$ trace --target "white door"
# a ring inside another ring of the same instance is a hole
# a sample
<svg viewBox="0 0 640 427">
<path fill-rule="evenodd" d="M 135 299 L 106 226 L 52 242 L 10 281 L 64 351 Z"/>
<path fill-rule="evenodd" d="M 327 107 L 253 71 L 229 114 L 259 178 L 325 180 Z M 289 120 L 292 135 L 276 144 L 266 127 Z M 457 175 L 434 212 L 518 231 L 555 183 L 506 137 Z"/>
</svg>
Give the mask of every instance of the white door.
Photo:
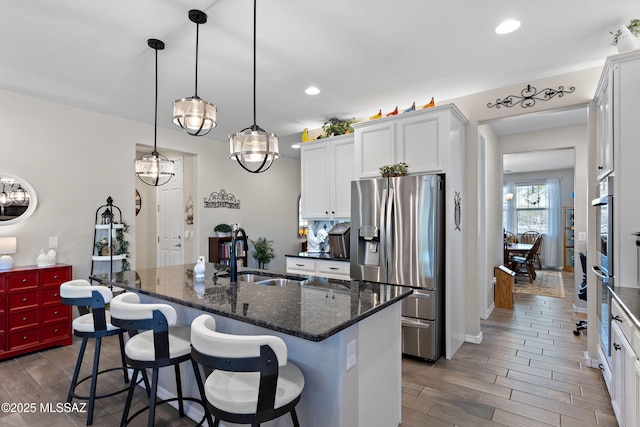
<svg viewBox="0 0 640 427">
<path fill-rule="evenodd" d="M 183 157 L 173 158 L 174 163 L 174 170 L 175 176 L 166 184 L 157 188 L 158 214 L 158 249 L 157 253 L 158 259 L 157 265 L 160 267 L 184 264 L 184 244 L 183 239 L 184 233 L 183 210 Z"/>
</svg>

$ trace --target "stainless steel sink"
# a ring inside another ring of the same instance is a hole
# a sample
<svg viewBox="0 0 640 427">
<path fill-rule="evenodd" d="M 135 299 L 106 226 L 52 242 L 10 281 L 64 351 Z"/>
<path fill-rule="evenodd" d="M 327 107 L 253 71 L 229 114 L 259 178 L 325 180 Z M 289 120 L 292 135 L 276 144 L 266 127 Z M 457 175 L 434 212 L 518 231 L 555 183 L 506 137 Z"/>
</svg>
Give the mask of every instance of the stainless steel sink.
<svg viewBox="0 0 640 427">
<path fill-rule="evenodd" d="M 252 273 L 243 274 L 239 272 L 238 275 L 238 279 L 239 281 L 248 282 L 259 282 L 272 279 L 274 278 L 270 276 L 265 276 Z"/>
<path fill-rule="evenodd" d="M 271 278 L 267 280 L 263 280 L 255 282 L 257 284 L 268 286 L 285 286 L 291 284 L 299 284 L 300 282 L 301 281 L 289 279 L 285 278 L 277 277 L 275 278 Z"/>
</svg>

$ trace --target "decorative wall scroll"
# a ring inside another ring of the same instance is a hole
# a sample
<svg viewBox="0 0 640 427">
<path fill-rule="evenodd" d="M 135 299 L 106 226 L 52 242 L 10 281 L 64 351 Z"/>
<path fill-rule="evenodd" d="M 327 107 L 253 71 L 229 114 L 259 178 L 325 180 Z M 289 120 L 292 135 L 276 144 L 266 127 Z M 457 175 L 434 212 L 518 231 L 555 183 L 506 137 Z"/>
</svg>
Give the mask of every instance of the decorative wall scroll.
<svg viewBox="0 0 640 427">
<path fill-rule="evenodd" d="M 454 200 L 454 214 L 455 230 L 461 231 L 460 225 L 461 223 L 461 197 L 460 192 L 455 191 Z"/>
<path fill-rule="evenodd" d="M 194 209 L 193 201 L 191 197 L 189 197 L 185 208 L 186 218 L 186 224 L 191 225 L 193 224 L 193 207 Z"/>
<path fill-rule="evenodd" d="M 512 107 L 520 104 L 522 108 L 526 108 L 533 107 L 536 103 L 536 101 L 548 101 L 556 96 L 561 97 L 565 94 L 573 93 L 576 87 L 572 86 L 569 89 L 565 90 L 564 86 L 559 86 L 557 90 L 549 88 L 544 89 L 539 91 L 534 87 L 528 84 L 527 87 L 522 90 L 520 96 L 516 95 L 510 95 L 501 100 L 499 97 L 494 104 L 490 103 L 486 104 L 488 108 L 494 108 L 499 109 L 501 106 Z"/>
<path fill-rule="evenodd" d="M 231 193 L 227 193 L 223 188 L 218 192 L 212 192 L 208 198 L 204 198 L 204 208 L 221 208 L 240 209 L 240 200 L 237 200 L 235 196 Z"/>
</svg>

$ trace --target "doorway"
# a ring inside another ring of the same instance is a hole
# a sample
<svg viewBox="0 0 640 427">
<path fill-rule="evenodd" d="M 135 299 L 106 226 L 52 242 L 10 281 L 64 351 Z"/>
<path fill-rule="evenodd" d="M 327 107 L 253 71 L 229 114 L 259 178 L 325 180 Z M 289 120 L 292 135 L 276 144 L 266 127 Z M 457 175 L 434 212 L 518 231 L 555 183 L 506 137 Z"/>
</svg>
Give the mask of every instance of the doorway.
<svg viewBox="0 0 640 427">
<path fill-rule="evenodd" d="M 197 156 L 189 153 L 173 151 L 165 151 L 161 153 L 175 162 L 176 176 L 168 183 L 163 186 L 157 187 L 148 186 L 136 179 L 136 189 L 140 196 L 139 204 L 140 208 L 135 220 L 135 269 L 155 268 L 166 265 L 182 264 L 196 261 L 194 257 L 199 243 L 196 232 L 198 224 L 197 206 L 193 205 L 197 192 Z M 148 150 L 143 147 L 138 147 L 137 157 Z"/>
<path fill-rule="evenodd" d="M 480 317 L 486 319 L 493 310 L 494 292 L 492 281 L 493 268 L 504 263 L 502 209 L 504 200 L 503 187 L 503 155 L 512 155 L 564 149 L 573 150 L 574 166 L 573 172 L 574 194 L 574 205 L 586 207 L 580 211 L 576 211 L 576 235 L 581 231 L 586 231 L 586 209 L 587 199 L 589 134 L 588 129 L 588 109 L 585 104 L 568 110 L 541 112 L 487 122 L 479 126 L 480 164 L 480 174 L 478 198 L 479 218 L 479 229 L 484 238 L 478 241 L 479 264 L 477 269 L 486 273 L 479 278 L 480 295 Z M 586 242 L 576 242 L 576 252 L 586 249 Z"/>
</svg>

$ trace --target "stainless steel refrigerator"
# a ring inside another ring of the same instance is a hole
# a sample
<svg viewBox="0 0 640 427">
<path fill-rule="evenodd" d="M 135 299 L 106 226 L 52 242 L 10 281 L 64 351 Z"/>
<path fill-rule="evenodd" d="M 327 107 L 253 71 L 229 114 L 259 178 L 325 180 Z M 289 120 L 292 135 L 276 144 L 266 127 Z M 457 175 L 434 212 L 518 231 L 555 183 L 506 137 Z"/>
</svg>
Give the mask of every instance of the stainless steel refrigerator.
<svg viewBox="0 0 640 427">
<path fill-rule="evenodd" d="M 429 360 L 437 360 L 443 352 L 444 326 L 444 175 L 417 175 L 398 177 L 351 181 L 351 205 L 350 272 L 353 279 L 414 287 L 414 293 L 403 301 L 402 315 L 403 353 Z"/>
</svg>

